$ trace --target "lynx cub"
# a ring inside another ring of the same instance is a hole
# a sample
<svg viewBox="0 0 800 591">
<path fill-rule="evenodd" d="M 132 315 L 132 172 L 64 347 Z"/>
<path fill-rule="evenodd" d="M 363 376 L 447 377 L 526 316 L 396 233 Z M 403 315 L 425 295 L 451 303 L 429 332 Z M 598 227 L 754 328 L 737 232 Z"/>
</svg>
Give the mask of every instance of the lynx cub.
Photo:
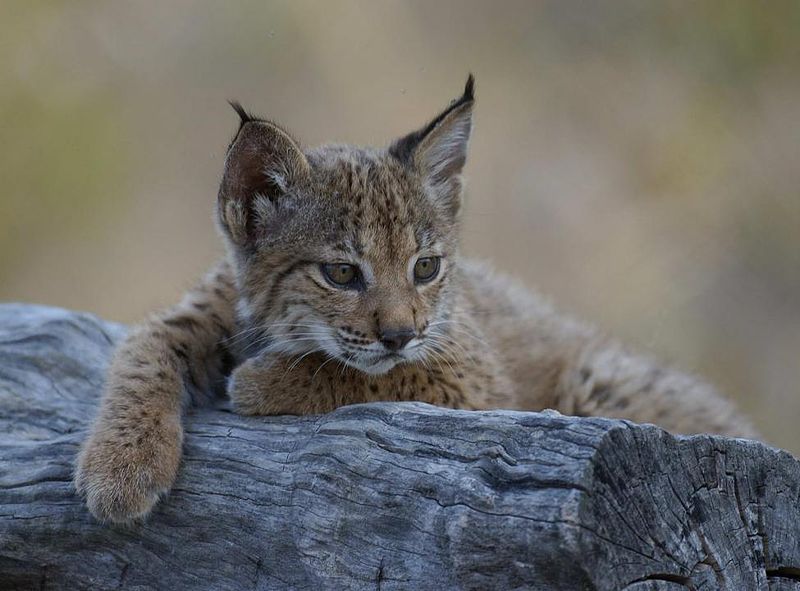
<svg viewBox="0 0 800 591">
<path fill-rule="evenodd" d="M 75 481 L 93 515 L 120 523 L 144 516 L 173 484 L 180 461 L 182 441 L 181 414 L 187 400 L 214 395 L 226 387 L 237 411 L 249 415 L 325 413 L 343 405 L 376 400 L 419 401 L 460 409 L 507 408 L 533 410 L 553 408 L 567 414 L 621 417 L 684 433 L 709 432 L 752 438 L 754 430 L 710 385 L 632 354 L 586 325 L 560 315 L 538 297 L 489 269 L 458 256 L 462 182 L 474 101 L 471 75 L 462 96 L 425 126 L 381 149 L 334 145 L 305 150 L 278 125 L 251 116 L 234 104 L 242 123 L 227 152 L 217 207 L 219 224 L 229 254 L 179 305 L 135 329 L 114 355 L 97 421 L 79 456 Z"/>
</svg>

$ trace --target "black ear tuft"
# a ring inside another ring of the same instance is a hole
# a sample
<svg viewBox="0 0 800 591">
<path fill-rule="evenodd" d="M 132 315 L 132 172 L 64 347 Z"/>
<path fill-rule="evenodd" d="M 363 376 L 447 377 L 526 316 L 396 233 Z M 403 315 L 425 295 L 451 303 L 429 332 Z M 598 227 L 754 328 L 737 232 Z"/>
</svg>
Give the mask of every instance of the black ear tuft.
<svg viewBox="0 0 800 591">
<path fill-rule="evenodd" d="M 474 85 L 475 81 L 472 73 L 469 73 L 467 81 L 465 87 L 464 93 L 462 97 L 459 102 L 474 101 Z"/>
<path fill-rule="evenodd" d="M 249 114 L 239 102 L 234 100 L 229 100 L 228 103 L 240 117 L 240 127 L 249 122 L 261 121 L 263 120 L 250 114 Z"/>
</svg>

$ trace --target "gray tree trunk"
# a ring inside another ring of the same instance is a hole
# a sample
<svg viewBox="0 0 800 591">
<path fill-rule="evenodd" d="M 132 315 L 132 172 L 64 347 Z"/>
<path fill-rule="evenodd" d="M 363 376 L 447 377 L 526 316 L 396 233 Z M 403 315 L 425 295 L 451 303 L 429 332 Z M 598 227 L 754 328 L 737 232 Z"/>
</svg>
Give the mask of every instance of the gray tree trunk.
<svg viewBox="0 0 800 591">
<path fill-rule="evenodd" d="M 195 409 L 188 418 L 185 457 L 176 488 L 144 524 L 116 528 L 94 522 L 70 484 L 73 460 L 96 404 L 110 350 L 125 329 L 84 314 L 32 306 L 0 305 L 0 589 L 408 589 L 677 590 L 681 589 L 800 590 L 800 463 L 789 454 L 755 442 L 704 436 L 675 438 L 656 428 L 614 420 L 564 417 L 555 413 L 449 411 L 421 404 L 375 404 L 347 407 L 319 417 L 246 418 L 221 410 Z"/>
</svg>

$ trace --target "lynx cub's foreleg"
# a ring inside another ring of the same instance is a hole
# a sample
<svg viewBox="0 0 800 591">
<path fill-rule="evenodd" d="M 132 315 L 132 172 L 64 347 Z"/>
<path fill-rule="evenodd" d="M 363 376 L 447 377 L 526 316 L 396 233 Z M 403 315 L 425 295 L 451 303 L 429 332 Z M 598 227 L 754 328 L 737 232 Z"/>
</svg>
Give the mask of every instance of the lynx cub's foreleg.
<svg viewBox="0 0 800 591">
<path fill-rule="evenodd" d="M 194 290 L 188 293 L 179 305 L 135 330 L 116 351 L 110 368 L 100 409 L 89 437 L 81 449 L 75 475 L 75 487 L 83 494 L 92 513 L 103 521 L 126 522 L 148 514 L 161 495 L 167 492 L 174 482 L 180 459 L 183 434 L 180 417 L 189 392 L 209 393 L 221 376 L 223 355 L 220 349 L 220 342 L 230 336 L 234 321 L 235 289 L 228 266 L 224 262 Z"/>
<path fill-rule="evenodd" d="M 272 356 L 267 354 L 248 359 L 233 371 L 228 384 L 228 392 L 236 412 L 247 415 L 292 415 L 321 414 L 331 412 L 344 402 L 337 399 L 335 390 L 327 379 L 327 374 L 323 371 L 319 377 L 311 372 L 325 365 L 327 358 L 322 355 L 312 355 L 297 363 L 295 358 Z M 343 393 L 345 388 L 339 388 Z"/>
</svg>

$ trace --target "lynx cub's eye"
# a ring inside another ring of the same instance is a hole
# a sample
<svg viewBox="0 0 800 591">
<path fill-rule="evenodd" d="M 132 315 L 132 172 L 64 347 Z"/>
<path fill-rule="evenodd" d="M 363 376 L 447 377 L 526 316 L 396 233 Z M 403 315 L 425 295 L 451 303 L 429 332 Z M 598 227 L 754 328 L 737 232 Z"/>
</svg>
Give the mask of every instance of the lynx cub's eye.
<svg viewBox="0 0 800 591">
<path fill-rule="evenodd" d="M 357 266 L 343 263 L 334 263 L 330 264 L 321 264 L 323 273 L 327 280 L 338 287 L 353 287 L 358 281 L 360 276 Z"/>
<path fill-rule="evenodd" d="M 414 267 L 414 278 L 417 283 L 425 283 L 431 281 L 438 273 L 440 266 L 440 257 L 424 257 L 417 260 Z"/>
</svg>

